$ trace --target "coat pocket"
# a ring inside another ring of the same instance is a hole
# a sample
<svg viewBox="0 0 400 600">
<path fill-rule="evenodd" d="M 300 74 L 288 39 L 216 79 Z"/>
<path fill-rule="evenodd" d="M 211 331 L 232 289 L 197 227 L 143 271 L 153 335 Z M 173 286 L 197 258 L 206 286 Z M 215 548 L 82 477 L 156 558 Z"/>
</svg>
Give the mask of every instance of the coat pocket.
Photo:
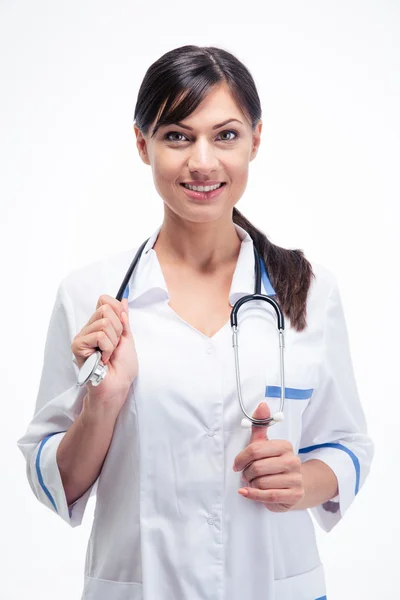
<svg viewBox="0 0 400 600">
<path fill-rule="evenodd" d="M 84 582 L 84 590 L 81 600 L 143 600 L 143 588 L 142 583 L 130 582 L 121 582 L 95 578 L 85 575 Z"/>
<path fill-rule="evenodd" d="M 285 400 L 310 400 L 314 389 L 312 388 L 291 388 L 285 386 Z M 281 387 L 277 386 L 267 385 L 265 392 L 265 397 L 280 398 L 281 394 Z"/>
<path fill-rule="evenodd" d="M 275 593 L 276 600 L 327 600 L 325 578 L 323 566 L 322 564 L 312 570 L 298 575 L 274 581 Z"/>
<path fill-rule="evenodd" d="M 302 416 L 313 395 L 314 388 L 308 385 L 304 385 L 301 387 L 291 387 L 285 386 L 284 417 L 283 422 L 277 423 L 269 430 L 268 435 L 271 439 L 285 439 L 291 442 L 296 453 L 301 439 L 302 421 Z M 280 405 L 281 387 L 276 385 L 266 385 L 265 392 L 265 399 L 270 409 L 272 416 L 280 410 Z"/>
</svg>

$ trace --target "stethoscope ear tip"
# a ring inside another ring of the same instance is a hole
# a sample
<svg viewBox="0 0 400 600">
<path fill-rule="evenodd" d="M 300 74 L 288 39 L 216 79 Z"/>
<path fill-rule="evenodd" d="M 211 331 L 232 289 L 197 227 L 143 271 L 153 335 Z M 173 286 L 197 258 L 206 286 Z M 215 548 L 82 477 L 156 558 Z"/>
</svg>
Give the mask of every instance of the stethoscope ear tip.
<svg viewBox="0 0 400 600">
<path fill-rule="evenodd" d="M 275 422 L 283 422 L 284 420 L 284 413 L 282 412 L 278 412 L 272 416 Z"/>
<path fill-rule="evenodd" d="M 243 418 L 241 421 L 241 427 L 245 429 L 250 429 L 252 426 L 252 424 L 250 420 L 246 418 Z"/>
</svg>

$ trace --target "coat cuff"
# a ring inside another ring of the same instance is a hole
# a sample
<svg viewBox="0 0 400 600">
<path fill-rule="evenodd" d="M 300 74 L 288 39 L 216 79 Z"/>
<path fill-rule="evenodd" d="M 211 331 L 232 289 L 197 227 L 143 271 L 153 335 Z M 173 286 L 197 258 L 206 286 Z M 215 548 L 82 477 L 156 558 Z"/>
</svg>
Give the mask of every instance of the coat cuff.
<svg viewBox="0 0 400 600">
<path fill-rule="evenodd" d="M 316 507 L 310 509 L 311 513 L 323 530 L 328 532 L 339 522 L 353 501 L 359 489 L 360 481 L 360 465 L 357 457 L 352 450 L 343 444 L 339 443 L 327 443 L 300 449 L 299 454 L 300 458 L 303 463 L 309 460 L 314 459 L 320 460 L 329 466 L 336 475 L 338 482 L 338 496 L 327 502 Z"/>
<path fill-rule="evenodd" d="M 31 484 L 38 499 L 57 514 L 73 528 L 81 524 L 86 506 L 90 496 L 94 493 L 97 486 L 97 481 L 77 500 L 70 506 L 68 506 L 66 497 L 56 459 L 56 454 L 58 447 L 66 432 L 65 431 L 49 435 L 40 442 L 36 450 L 32 455 L 30 468 L 31 474 Z"/>
</svg>

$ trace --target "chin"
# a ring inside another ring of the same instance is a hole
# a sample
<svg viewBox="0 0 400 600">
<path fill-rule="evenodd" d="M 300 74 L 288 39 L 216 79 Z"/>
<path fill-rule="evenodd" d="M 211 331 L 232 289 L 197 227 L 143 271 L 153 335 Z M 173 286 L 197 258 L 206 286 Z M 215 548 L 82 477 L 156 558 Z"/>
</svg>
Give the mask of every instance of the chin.
<svg viewBox="0 0 400 600">
<path fill-rule="evenodd" d="M 211 223 L 220 219 L 223 219 L 229 211 L 229 218 L 231 218 L 232 210 L 230 207 L 228 212 L 227 210 L 216 209 L 216 207 L 200 207 L 200 210 L 190 211 L 183 211 L 179 213 L 176 213 L 182 220 L 193 223 Z"/>
</svg>

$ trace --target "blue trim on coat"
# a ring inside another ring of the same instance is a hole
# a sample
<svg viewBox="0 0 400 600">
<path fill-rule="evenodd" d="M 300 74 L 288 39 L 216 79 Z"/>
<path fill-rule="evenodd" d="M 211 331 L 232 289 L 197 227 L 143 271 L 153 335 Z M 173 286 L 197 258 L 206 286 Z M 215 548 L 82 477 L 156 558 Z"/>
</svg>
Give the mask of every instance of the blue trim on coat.
<svg viewBox="0 0 400 600">
<path fill-rule="evenodd" d="M 267 296 L 272 296 L 276 295 L 276 293 L 273 287 L 267 274 L 264 262 L 262 258 L 260 257 L 261 274 L 262 280 L 266 293 Z"/>
<path fill-rule="evenodd" d="M 325 594 L 325 596 L 317 598 L 316 600 L 327 600 L 327 596 Z"/>
<path fill-rule="evenodd" d="M 345 446 L 339 443 L 323 443 L 325 444 L 320 444 L 304 448 L 299 450 L 299 454 L 307 453 L 317 449 L 327 447 L 332 448 L 339 449 L 345 452 L 349 455 L 353 462 L 356 473 L 355 494 L 356 496 L 359 490 L 360 478 L 360 465 L 358 457 L 349 449 Z"/>
<path fill-rule="evenodd" d="M 128 298 L 129 296 L 129 285 L 127 285 L 124 292 L 123 297 L 124 298 Z"/>
<path fill-rule="evenodd" d="M 50 492 L 46 486 L 44 482 L 42 474 L 40 468 L 40 458 L 44 444 L 54 435 L 62 432 L 54 432 L 43 439 L 40 445 L 39 450 L 36 457 L 36 469 L 39 483 L 58 515 L 58 511 L 54 500 Z"/>
<path fill-rule="evenodd" d="M 285 387 L 285 399 L 304 400 L 311 398 L 312 394 L 314 390 L 313 388 L 308 389 L 304 389 L 294 388 Z M 266 386 L 265 397 L 269 397 L 280 398 L 281 394 L 281 386 Z"/>
</svg>

